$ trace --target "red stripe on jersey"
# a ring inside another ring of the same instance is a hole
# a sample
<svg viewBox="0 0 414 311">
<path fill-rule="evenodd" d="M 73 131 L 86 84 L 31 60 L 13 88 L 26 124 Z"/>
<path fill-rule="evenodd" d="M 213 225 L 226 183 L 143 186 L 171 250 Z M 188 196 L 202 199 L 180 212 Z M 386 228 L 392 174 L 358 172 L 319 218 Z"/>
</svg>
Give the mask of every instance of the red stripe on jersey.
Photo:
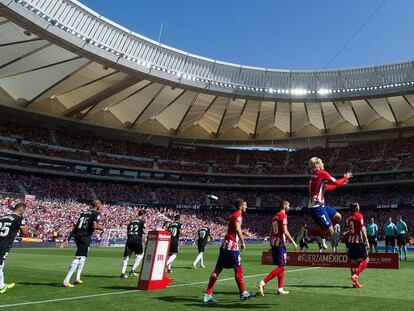
<svg viewBox="0 0 414 311">
<path fill-rule="evenodd" d="M 241 226 L 242 222 L 242 215 L 241 211 L 236 211 L 232 213 L 228 222 L 228 226 L 227 233 L 221 246 L 222 249 L 236 251 L 240 248 L 238 248 L 239 237 L 237 236 L 236 229 L 236 223 L 240 223 Z"/>
<path fill-rule="evenodd" d="M 364 222 L 362 214 L 358 212 L 355 212 L 357 213 L 353 213 L 349 218 L 348 216 L 347 222 L 349 231 L 349 235 L 348 242 L 351 243 L 359 243 L 363 242 L 362 231 L 363 226 L 364 228 Z"/>
<path fill-rule="evenodd" d="M 283 231 L 283 226 L 288 224 L 286 212 L 282 211 L 281 211 L 276 214 L 276 215 L 272 220 L 272 227 L 271 231 L 272 233 L 270 239 L 270 245 L 273 246 L 285 246 L 286 244 L 286 237 Z"/>
</svg>

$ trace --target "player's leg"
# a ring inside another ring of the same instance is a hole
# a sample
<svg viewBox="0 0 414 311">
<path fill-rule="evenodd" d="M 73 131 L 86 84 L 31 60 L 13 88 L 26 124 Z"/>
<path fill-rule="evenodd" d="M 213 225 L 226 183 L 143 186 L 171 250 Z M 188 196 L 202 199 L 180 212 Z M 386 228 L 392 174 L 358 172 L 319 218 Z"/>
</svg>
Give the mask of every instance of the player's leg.
<svg viewBox="0 0 414 311">
<path fill-rule="evenodd" d="M 364 270 L 367 266 L 369 262 L 368 254 L 365 245 L 362 243 L 352 243 L 352 253 L 351 250 L 349 255 L 350 255 L 351 262 L 355 267 L 356 265 L 356 270 L 354 274 L 353 274 L 351 278 L 356 286 L 357 287 L 359 288 L 363 286 L 359 283 L 359 279 L 358 279 L 360 275 Z"/>
<path fill-rule="evenodd" d="M 257 284 L 260 294 L 264 297 L 264 286 L 270 281 L 276 277 L 278 277 L 278 293 L 283 294 L 288 294 L 289 292 L 283 290 L 284 278 L 284 274 L 286 262 L 286 249 L 279 247 L 272 247 L 272 254 L 273 264 L 277 265 L 278 267 L 274 269 L 262 280 Z"/>
<path fill-rule="evenodd" d="M 136 257 L 134 263 L 130 272 L 130 275 L 138 276 L 136 274 L 136 270 L 137 268 L 140 264 L 142 260 L 143 256 L 143 254 L 136 254 Z"/>
<path fill-rule="evenodd" d="M 75 279 L 75 284 L 83 284 L 83 281 L 81 279 L 81 274 L 83 270 L 86 260 L 87 256 L 85 255 L 86 256 L 81 256 L 79 260 L 77 271 L 76 280 Z"/>
<path fill-rule="evenodd" d="M 75 284 L 83 284 L 83 282 L 81 279 L 81 274 L 85 265 L 88 254 L 91 241 L 91 237 L 83 237 L 80 244 L 79 245 L 78 251 L 76 254 L 79 258 L 76 277 L 75 282 Z"/>
<path fill-rule="evenodd" d="M 143 258 L 143 248 L 142 241 L 138 241 L 134 246 L 134 248 L 133 250 L 136 256 L 136 257 L 131 270 L 129 274 L 131 276 L 138 276 L 138 274 L 136 272 L 137 267 L 139 266 Z"/>
<path fill-rule="evenodd" d="M 8 251 L 4 252 L 1 252 L 0 250 L 0 294 L 3 294 L 7 292 L 7 291 L 15 286 L 15 283 L 11 283 L 7 284 L 4 282 L 4 271 L 3 273 L 4 265 L 4 261 L 8 254 Z"/>
<path fill-rule="evenodd" d="M 217 303 L 217 301 L 213 298 L 212 294 L 218 278 L 223 269 L 228 269 L 232 267 L 232 260 L 230 255 L 230 251 L 222 249 L 220 249 L 219 255 L 217 261 L 216 266 L 213 272 L 211 273 L 206 291 L 203 297 L 203 303 Z"/>
<path fill-rule="evenodd" d="M 127 241 L 125 246 L 124 251 L 122 263 L 121 270 L 120 278 L 125 279 L 128 277 L 125 273 L 126 273 L 126 271 L 130 255 L 131 255 L 132 251 L 129 246 Z"/>
<path fill-rule="evenodd" d="M 193 263 L 192 267 L 194 268 L 192 269 L 197 269 L 197 265 L 199 261 L 200 262 L 202 259 L 202 257 L 203 253 L 201 252 L 200 251 L 197 255 L 197 256 L 194 262 Z"/>
<path fill-rule="evenodd" d="M 390 244 L 390 240 L 389 236 L 386 236 L 385 239 L 385 250 L 387 254 L 388 252 L 388 248 Z"/>
<path fill-rule="evenodd" d="M 341 219 L 341 215 L 333 208 L 320 206 L 321 207 L 316 207 L 311 209 L 312 217 L 316 223 L 320 227 L 316 228 L 309 228 L 307 233 L 311 236 L 315 236 L 324 249 L 328 248 L 326 244 L 325 237 L 328 236 L 332 236 L 334 232 L 333 224 L 331 218 L 334 218 L 336 221 Z"/>
<path fill-rule="evenodd" d="M 78 267 L 80 259 L 80 257 L 75 256 L 70 266 L 67 274 L 63 282 L 63 286 L 67 287 L 69 288 L 74 286 L 70 283 L 70 280 L 72 276 Z"/>
<path fill-rule="evenodd" d="M 178 251 L 178 241 L 172 241 L 170 248 L 170 252 L 169 250 L 170 255 L 167 261 L 167 270 L 169 273 L 172 272 L 172 264 L 175 259 L 176 259 Z"/>
</svg>

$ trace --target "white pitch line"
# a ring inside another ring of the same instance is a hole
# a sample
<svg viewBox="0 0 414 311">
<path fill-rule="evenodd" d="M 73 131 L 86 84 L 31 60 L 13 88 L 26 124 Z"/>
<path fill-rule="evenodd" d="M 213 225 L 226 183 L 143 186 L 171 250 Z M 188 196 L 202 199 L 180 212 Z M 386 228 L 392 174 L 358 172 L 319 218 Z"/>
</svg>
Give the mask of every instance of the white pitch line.
<svg viewBox="0 0 414 311">
<path fill-rule="evenodd" d="M 53 299 L 36 301 L 19 303 L 3 305 L 0 305 L 0 308 L 4 308 L 22 306 L 40 304 L 56 302 L 76 300 L 98 297 L 123 294 L 131 293 L 135 293 L 139 292 L 138 290 L 134 289 L 135 290 L 121 291 L 104 293 L 98 294 L 79 296 Z M 190 286 L 205 284 L 208 284 L 208 281 L 201 281 L 203 282 L 198 282 L 182 284 L 172 285 L 166 288 L 172 288 Z M 297 272 L 309 270 L 318 269 L 322 267 L 312 267 L 310 268 L 305 268 L 285 271 L 285 273 Z M 254 275 L 244 276 L 245 279 L 250 278 L 267 275 L 267 273 L 263 274 L 258 274 Z M 234 280 L 234 277 L 232 278 L 219 279 L 218 282 L 222 282 L 232 280 Z"/>
</svg>

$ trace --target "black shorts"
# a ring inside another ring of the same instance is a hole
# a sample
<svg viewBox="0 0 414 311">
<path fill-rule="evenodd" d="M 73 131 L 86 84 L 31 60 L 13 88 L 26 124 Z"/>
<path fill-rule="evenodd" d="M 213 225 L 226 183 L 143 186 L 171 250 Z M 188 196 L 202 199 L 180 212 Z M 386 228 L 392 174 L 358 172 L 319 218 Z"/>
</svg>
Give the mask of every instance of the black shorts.
<svg viewBox="0 0 414 311">
<path fill-rule="evenodd" d="M 395 247 L 395 236 L 386 236 L 385 243 L 386 246 L 390 246 Z"/>
<path fill-rule="evenodd" d="M 198 250 L 199 254 L 201 252 L 205 252 L 207 244 L 208 243 L 202 242 L 198 242 Z"/>
<path fill-rule="evenodd" d="M 400 235 L 397 235 L 397 245 L 400 246 L 405 246 L 407 244 L 406 237 L 407 236 L 400 234 L 402 235 L 398 234 Z"/>
<path fill-rule="evenodd" d="M 139 255 L 143 254 L 143 248 L 142 241 L 140 240 L 128 240 L 125 246 L 124 255 L 122 256 L 127 257 L 131 256 L 132 253 L 136 253 L 134 254 Z"/>
<path fill-rule="evenodd" d="M 89 248 L 91 243 L 91 237 L 89 236 L 83 236 L 81 237 L 75 237 L 75 241 L 77 248 L 77 250 L 75 256 L 82 256 L 87 257 L 88 255 Z"/>
<path fill-rule="evenodd" d="M 348 253 L 349 257 L 351 260 L 355 260 L 363 258 L 364 259 L 368 257 L 368 253 L 366 249 L 366 247 L 364 243 L 349 243 Z"/>
<path fill-rule="evenodd" d="M 377 237 L 375 236 L 368 236 L 368 241 L 371 246 L 377 247 Z"/>
<path fill-rule="evenodd" d="M 4 265 L 3 264 L 7 257 L 10 250 L 10 248 L 4 248 L 0 249 L 0 265 Z"/>
<path fill-rule="evenodd" d="M 175 239 L 171 240 L 171 243 L 169 253 L 172 254 L 177 254 L 179 250 L 178 241 L 179 243 L 178 239 Z"/>
</svg>

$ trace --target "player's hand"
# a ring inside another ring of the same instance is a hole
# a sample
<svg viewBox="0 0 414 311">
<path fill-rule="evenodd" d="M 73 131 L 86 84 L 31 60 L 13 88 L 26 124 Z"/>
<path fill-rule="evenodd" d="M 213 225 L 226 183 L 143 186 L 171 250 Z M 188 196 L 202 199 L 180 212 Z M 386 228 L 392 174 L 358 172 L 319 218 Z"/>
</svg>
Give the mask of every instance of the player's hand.
<svg viewBox="0 0 414 311">
<path fill-rule="evenodd" d="M 245 242 L 242 242 L 241 245 L 240 249 L 241 247 L 241 251 L 244 251 L 246 248 Z"/>
<path fill-rule="evenodd" d="M 353 177 L 352 173 L 350 172 L 346 172 L 348 173 L 344 174 L 344 177 L 349 179 L 349 178 Z"/>
</svg>

